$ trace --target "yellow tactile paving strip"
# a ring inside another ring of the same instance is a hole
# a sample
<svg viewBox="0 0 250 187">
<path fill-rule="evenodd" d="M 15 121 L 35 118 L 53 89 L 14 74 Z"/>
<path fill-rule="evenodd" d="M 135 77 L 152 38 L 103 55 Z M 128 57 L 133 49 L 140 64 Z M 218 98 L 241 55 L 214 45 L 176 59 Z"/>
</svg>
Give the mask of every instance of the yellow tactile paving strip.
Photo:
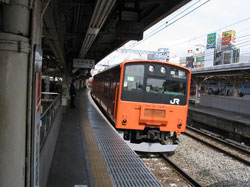
<svg viewBox="0 0 250 187">
<path fill-rule="evenodd" d="M 81 108 L 82 124 L 82 129 L 85 139 L 87 147 L 88 154 L 90 162 L 91 172 L 92 170 L 93 182 L 95 187 L 109 187 L 113 186 L 106 166 L 105 163 L 103 156 L 99 147 L 98 144 L 96 137 L 91 126 L 86 112 L 84 109 L 84 92 L 81 96 L 80 103 Z"/>
</svg>

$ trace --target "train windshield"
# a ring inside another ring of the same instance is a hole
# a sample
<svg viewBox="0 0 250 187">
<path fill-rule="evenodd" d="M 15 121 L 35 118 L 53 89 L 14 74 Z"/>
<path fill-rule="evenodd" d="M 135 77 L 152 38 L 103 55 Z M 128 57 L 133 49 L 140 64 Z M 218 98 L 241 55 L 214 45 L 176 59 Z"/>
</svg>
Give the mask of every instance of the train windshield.
<svg viewBox="0 0 250 187">
<path fill-rule="evenodd" d="M 122 100 L 152 103 L 157 103 L 170 104 L 173 99 L 180 102 L 175 103 L 182 105 L 186 105 L 187 99 L 187 88 L 188 72 L 180 68 L 167 65 L 152 63 L 145 63 L 141 64 L 127 64 L 125 67 L 122 95 Z"/>
<path fill-rule="evenodd" d="M 185 95 L 186 93 L 186 75 L 184 71 L 183 70 L 179 70 L 175 68 L 171 68 L 170 73 L 170 77 L 175 79 L 171 80 L 163 78 L 160 78 L 148 77 L 146 83 L 146 92 L 153 93 L 158 93 L 174 95 Z"/>
<path fill-rule="evenodd" d="M 124 90 L 131 91 L 141 91 L 143 90 L 144 72 L 144 65 L 135 65 L 131 66 L 127 66 L 126 69 L 124 78 L 124 82 L 123 86 Z"/>
</svg>

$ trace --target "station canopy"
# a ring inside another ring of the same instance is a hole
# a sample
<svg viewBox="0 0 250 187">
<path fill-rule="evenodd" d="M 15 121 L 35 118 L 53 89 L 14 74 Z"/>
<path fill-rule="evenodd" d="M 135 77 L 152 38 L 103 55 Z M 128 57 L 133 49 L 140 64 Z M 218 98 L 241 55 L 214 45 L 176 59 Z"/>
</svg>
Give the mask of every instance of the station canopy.
<svg viewBox="0 0 250 187">
<path fill-rule="evenodd" d="M 210 67 L 202 68 L 192 69 L 192 78 L 193 82 L 201 82 L 209 80 L 212 81 L 216 82 L 221 81 L 227 83 L 239 82 L 238 83 L 250 82 L 250 63 L 235 63 L 233 64 L 227 64 Z"/>
<path fill-rule="evenodd" d="M 72 74 L 73 69 L 72 64 L 74 58 L 95 60 L 95 64 L 112 52 L 117 49 L 130 40 L 141 40 L 143 37 L 143 31 L 152 26 L 190 1 L 191 0 L 106 0 L 46 0 L 41 7 L 47 8 L 44 14 L 43 22 L 42 43 L 44 57 L 43 64 L 43 72 L 48 75 L 55 76 L 59 76 L 63 74 Z"/>
</svg>

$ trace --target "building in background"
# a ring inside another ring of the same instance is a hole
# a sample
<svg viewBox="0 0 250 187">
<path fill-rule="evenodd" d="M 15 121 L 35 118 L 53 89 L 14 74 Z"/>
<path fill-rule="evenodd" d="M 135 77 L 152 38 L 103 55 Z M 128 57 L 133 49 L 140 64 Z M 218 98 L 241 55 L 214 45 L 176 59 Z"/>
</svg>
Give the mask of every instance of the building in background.
<svg viewBox="0 0 250 187">
<path fill-rule="evenodd" d="M 147 59 L 150 60 L 158 60 L 165 61 L 169 61 L 169 53 L 170 53 L 168 48 L 159 48 L 157 52 L 152 51 L 147 54 Z"/>
<path fill-rule="evenodd" d="M 205 49 L 204 45 L 200 44 L 196 45 L 195 45 L 194 51 L 193 53 L 194 61 L 194 66 L 192 67 L 196 68 L 199 68 L 204 66 L 204 57 Z"/>
<path fill-rule="evenodd" d="M 239 61 L 245 63 L 243 62 L 247 63 L 250 63 L 250 54 L 248 53 L 244 53 L 240 55 L 240 57 Z"/>
<path fill-rule="evenodd" d="M 104 70 L 108 68 L 113 65 L 118 64 L 124 61 L 131 60 L 136 60 L 143 59 L 154 60 L 169 61 L 170 52 L 168 48 L 160 48 L 156 51 L 151 51 L 135 49 L 121 48 L 117 50 L 116 49 L 115 54 L 114 54 L 103 62 L 101 63 L 99 63 L 95 66 L 95 70 L 92 71 L 92 74 L 95 74 Z"/>
<path fill-rule="evenodd" d="M 236 35 L 235 31 L 231 30 L 230 30 L 222 33 L 221 46 L 221 64 L 230 64 L 239 62 L 239 48 L 238 50 L 235 46 L 235 35 Z"/>
<path fill-rule="evenodd" d="M 222 31 L 222 35 L 221 35 L 217 33 L 211 33 L 207 35 L 207 41 L 206 48 L 202 45 L 196 45 L 194 49 L 189 49 L 188 52 L 186 59 L 186 66 L 192 68 L 212 67 L 213 66 L 226 64 L 230 64 L 239 62 L 239 56 L 240 52 L 239 48 L 236 48 L 235 43 L 235 35 L 236 35 L 235 31 L 231 30 L 223 32 Z"/>
<path fill-rule="evenodd" d="M 195 67 L 194 66 L 194 57 L 192 56 L 188 56 L 190 57 L 186 57 L 186 67 L 191 68 Z"/>
<path fill-rule="evenodd" d="M 169 62 L 179 65 L 184 66 L 185 68 L 186 64 L 186 57 L 179 57 L 175 56 L 175 57 L 170 58 Z"/>
</svg>

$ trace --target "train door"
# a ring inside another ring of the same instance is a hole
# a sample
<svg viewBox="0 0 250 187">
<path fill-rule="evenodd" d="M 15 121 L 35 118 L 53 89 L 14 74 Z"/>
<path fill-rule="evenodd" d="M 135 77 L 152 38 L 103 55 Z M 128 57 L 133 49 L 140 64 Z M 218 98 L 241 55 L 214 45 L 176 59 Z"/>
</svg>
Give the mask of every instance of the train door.
<svg viewBox="0 0 250 187">
<path fill-rule="evenodd" d="M 116 71 L 115 69 L 115 73 L 114 84 L 113 93 L 112 100 L 114 104 L 112 108 L 112 115 L 114 119 L 116 119 L 118 104 L 119 99 L 118 101 L 120 82 L 120 67 L 118 70 L 118 67 Z"/>
</svg>

